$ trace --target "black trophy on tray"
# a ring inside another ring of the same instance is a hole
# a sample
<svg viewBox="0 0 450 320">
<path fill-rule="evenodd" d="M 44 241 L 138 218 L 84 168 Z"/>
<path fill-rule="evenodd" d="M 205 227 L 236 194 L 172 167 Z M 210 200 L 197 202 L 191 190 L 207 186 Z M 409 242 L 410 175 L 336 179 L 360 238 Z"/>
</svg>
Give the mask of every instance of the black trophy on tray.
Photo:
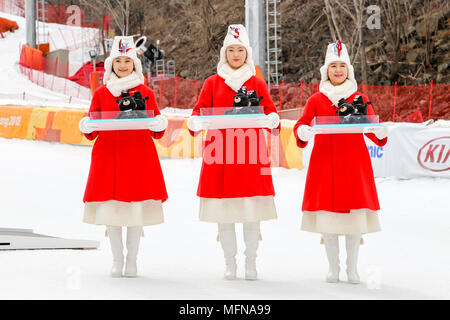
<svg viewBox="0 0 450 320">
<path fill-rule="evenodd" d="M 260 101 L 264 97 L 258 97 L 255 91 L 247 91 L 247 87 L 243 87 L 238 90 L 236 95 L 233 100 L 233 109 L 225 112 L 226 115 L 250 114 L 256 114 L 260 113 Z"/>
<path fill-rule="evenodd" d="M 359 123 L 368 123 L 372 122 L 367 118 L 367 106 L 372 103 L 369 100 L 366 104 L 363 100 L 362 96 L 358 95 L 359 96 L 356 96 L 353 102 L 354 107 L 355 107 L 354 115 L 353 115 L 356 119 L 358 124 Z"/>
<path fill-rule="evenodd" d="M 366 117 L 367 113 L 367 105 L 372 103 L 370 102 L 364 103 L 362 96 L 357 95 L 352 102 L 348 102 L 343 98 L 338 101 L 338 109 L 336 112 L 341 119 L 341 124 L 370 123 L 370 120 Z"/>
<path fill-rule="evenodd" d="M 146 102 L 144 102 L 150 98 L 147 97 L 143 98 L 141 94 L 141 92 L 137 91 L 133 96 L 134 99 L 136 103 L 136 113 L 138 116 L 138 118 L 148 118 L 148 116 L 146 112 L 145 113 L 146 107 Z"/>
<path fill-rule="evenodd" d="M 144 118 L 148 118 L 146 111 L 145 113 L 146 105 L 145 101 L 149 97 L 143 98 L 140 92 L 136 92 L 132 97 L 129 92 L 123 92 L 121 95 L 121 99 L 116 101 L 118 104 L 121 111 L 119 115 L 115 119 L 129 119 Z"/>
</svg>

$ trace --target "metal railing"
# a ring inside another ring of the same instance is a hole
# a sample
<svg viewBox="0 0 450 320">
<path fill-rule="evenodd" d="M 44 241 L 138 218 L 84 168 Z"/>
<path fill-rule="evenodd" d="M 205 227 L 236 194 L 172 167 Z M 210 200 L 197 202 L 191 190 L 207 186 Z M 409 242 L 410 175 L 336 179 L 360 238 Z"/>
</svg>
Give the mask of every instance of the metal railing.
<svg viewBox="0 0 450 320">
<path fill-rule="evenodd" d="M 278 88 L 282 79 L 283 75 L 281 72 L 282 68 L 282 63 L 280 59 L 281 55 L 281 15 L 278 10 L 278 6 L 282 0 L 266 0 L 266 42 L 267 58 L 266 62 L 267 72 L 267 79 L 269 88 Z"/>
</svg>

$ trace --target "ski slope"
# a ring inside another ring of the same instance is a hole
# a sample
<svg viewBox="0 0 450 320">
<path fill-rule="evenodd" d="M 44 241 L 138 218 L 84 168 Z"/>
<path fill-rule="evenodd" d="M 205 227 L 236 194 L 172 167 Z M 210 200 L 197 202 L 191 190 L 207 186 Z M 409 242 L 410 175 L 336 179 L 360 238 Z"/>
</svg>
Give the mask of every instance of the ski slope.
<svg viewBox="0 0 450 320">
<path fill-rule="evenodd" d="M 0 59 L 2 62 L 0 65 L 0 104 L 46 106 L 81 108 L 89 108 L 89 101 L 78 101 L 69 105 L 67 102 L 69 97 L 63 94 L 40 86 L 32 82 L 24 75 L 20 72 L 18 63 L 20 58 L 21 45 L 26 44 L 26 22 L 25 18 L 0 12 L 0 17 L 16 21 L 20 28 L 13 33 L 7 32 L 4 39 L 0 38 Z M 75 47 L 72 41 L 86 29 L 93 35 L 96 29 L 88 28 L 83 28 L 58 24 L 46 23 L 45 30 L 50 33 L 51 40 L 50 42 L 51 50 Z M 69 75 L 73 75 L 85 62 L 89 61 L 88 57 L 83 56 L 83 51 L 81 47 L 70 51 L 69 57 L 70 65 Z M 28 97 L 24 101 L 21 97 L 24 91 Z"/>
<path fill-rule="evenodd" d="M 381 207 L 380 216 L 382 232 L 364 236 L 365 244 L 360 248 L 359 269 L 362 282 L 359 286 L 345 283 L 345 248 L 341 238 L 341 283 L 329 284 L 324 281 L 328 268 L 324 247 L 319 242 L 321 236 L 300 230 L 301 218 L 300 211 L 306 172 L 293 169 L 274 168 L 273 172 L 278 219 L 262 223 L 262 235 L 257 262 L 259 280 L 251 282 L 243 280 L 244 266 L 242 228 L 238 225 L 238 280 L 232 281 L 223 280 L 224 263 L 222 249 L 216 240 L 217 225 L 198 221 L 199 199 L 195 196 L 201 165 L 201 159 L 162 159 L 161 162 L 170 199 L 164 203 L 165 224 L 145 228 L 138 257 L 138 277 L 133 279 L 108 277 L 112 260 L 108 239 L 104 237 L 105 227 L 82 224 L 83 206 L 82 199 L 89 168 L 91 147 L 23 140 L 0 138 L 0 227 L 30 228 L 39 233 L 67 238 L 97 240 L 101 242 L 98 250 L 56 250 L 0 251 L 0 299 L 338 299 L 450 299 L 450 210 L 448 204 L 450 180 L 426 178 L 409 180 L 376 179 Z"/>
</svg>

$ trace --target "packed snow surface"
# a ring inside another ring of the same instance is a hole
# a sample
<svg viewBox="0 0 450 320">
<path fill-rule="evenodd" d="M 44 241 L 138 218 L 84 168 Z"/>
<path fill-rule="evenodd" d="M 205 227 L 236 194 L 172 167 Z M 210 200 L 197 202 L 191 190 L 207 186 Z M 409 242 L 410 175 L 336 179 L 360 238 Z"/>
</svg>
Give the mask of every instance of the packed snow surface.
<svg viewBox="0 0 450 320">
<path fill-rule="evenodd" d="M 164 203 L 165 223 L 157 226 L 145 227 L 145 236 L 141 242 L 137 278 L 110 278 L 109 273 L 112 261 L 108 238 L 103 237 L 106 228 L 82 223 L 83 207 L 82 199 L 90 163 L 91 147 L 44 142 L 0 138 L 0 227 L 33 229 L 37 233 L 72 239 L 98 240 L 101 246 L 96 250 L 32 250 L 0 251 L 0 299 L 339 299 L 450 299 L 450 210 L 448 204 L 450 180 L 426 178 L 407 180 L 385 178 L 376 180 L 381 207 L 380 216 L 382 232 L 364 236 L 365 244 L 360 248 L 359 271 L 362 281 L 360 285 L 346 284 L 345 265 L 345 245 L 341 238 L 341 283 L 329 284 L 324 281 L 328 268 L 324 247 L 320 243 L 320 235 L 301 231 L 301 208 L 306 172 L 293 169 L 274 168 L 272 172 L 276 192 L 277 220 L 262 222 L 262 239 L 258 253 L 257 265 L 259 278 L 256 282 L 243 280 L 244 268 L 242 226 L 238 225 L 238 280 L 228 281 L 223 279 L 224 263 L 222 249 L 216 239 L 218 225 L 198 221 L 199 199 L 195 196 L 201 165 L 201 159 L 162 159 L 161 162 L 170 199 Z"/>
</svg>

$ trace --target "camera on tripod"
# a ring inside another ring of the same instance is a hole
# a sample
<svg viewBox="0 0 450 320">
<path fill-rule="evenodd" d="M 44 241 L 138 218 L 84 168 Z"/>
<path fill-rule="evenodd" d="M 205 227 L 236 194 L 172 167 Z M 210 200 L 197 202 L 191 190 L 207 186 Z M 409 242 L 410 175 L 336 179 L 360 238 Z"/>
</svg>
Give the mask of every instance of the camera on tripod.
<svg viewBox="0 0 450 320">
<path fill-rule="evenodd" d="M 141 36 L 136 42 L 136 48 L 139 53 L 139 50 L 142 51 L 143 55 L 149 60 L 152 66 L 155 65 L 156 61 L 158 60 L 162 60 L 164 57 L 164 50 L 161 50 L 156 47 L 148 40 L 146 36 Z"/>
</svg>

